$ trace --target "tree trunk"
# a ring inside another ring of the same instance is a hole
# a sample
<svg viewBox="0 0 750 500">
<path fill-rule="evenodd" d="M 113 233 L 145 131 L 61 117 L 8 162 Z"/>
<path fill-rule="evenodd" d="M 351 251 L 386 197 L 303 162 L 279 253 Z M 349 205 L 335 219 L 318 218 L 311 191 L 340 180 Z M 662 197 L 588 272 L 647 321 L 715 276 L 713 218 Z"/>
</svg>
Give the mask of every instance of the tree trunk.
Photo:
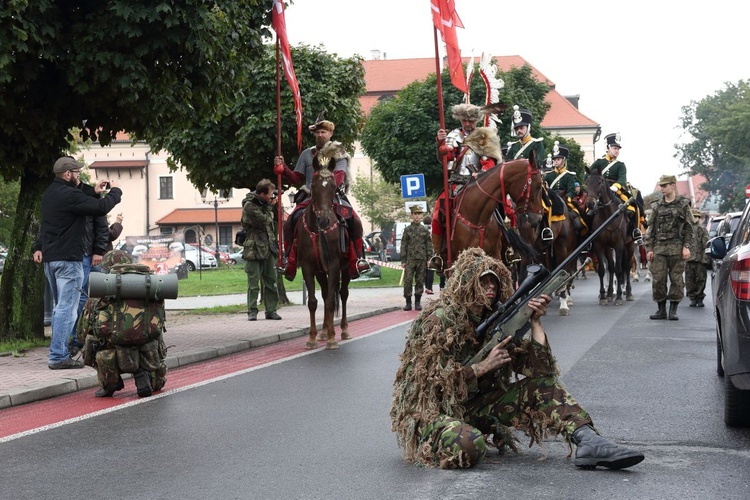
<svg viewBox="0 0 750 500">
<path fill-rule="evenodd" d="M 19 196 L 11 240 L 0 287 L 0 340 L 44 338 L 44 296 L 45 280 L 43 266 L 34 263 L 32 248 L 40 230 L 41 216 L 40 204 L 42 195 L 52 178 L 27 173 L 27 168 L 21 179 Z"/>
</svg>

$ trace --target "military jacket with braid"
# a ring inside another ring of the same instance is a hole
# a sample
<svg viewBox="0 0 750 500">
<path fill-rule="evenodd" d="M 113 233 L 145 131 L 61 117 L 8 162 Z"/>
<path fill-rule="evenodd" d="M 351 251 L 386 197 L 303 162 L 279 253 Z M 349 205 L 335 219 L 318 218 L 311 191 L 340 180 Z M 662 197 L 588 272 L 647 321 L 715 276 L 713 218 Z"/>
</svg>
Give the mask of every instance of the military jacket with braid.
<svg viewBox="0 0 750 500">
<path fill-rule="evenodd" d="M 601 172 L 612 162 L 612 158 L 606 155 L 603 157 L 598 159 L 589 167 L 590 173 L 602 175 L 610 184 L 616 183 L 623 187 L 627 188 L 627 169 L 624 163 L 618 160 L 604 173 Z"/>
<path fill-rule="evenodd" d="M 544 182 L 547 184 L 548 188 L 557 191 L 565 199 L 571 199 L 576 196 L 575 189 L 576 173 L 568 170 L 565 171 L 564 175 L 560 176 L 560 172 L 554 171 L 547 173 L 544 177 Z M 559 177 L 561 178 L 552 187 L 552 183 Z"/>
<path fill-rule="evenodd" d="M 523 158 L 528 159 L 531 151 L 534 151 L 535 161 L 538 168 L 542 168 L 546 159 L 545 150 L 543 142 L 541 139 L 530 138 L 530 144 L 521 151 L 525 144 L 520 141 L 516 141 L 510 144 L 508 152 L 505 156 L 505 161 Z"/>
</svg>

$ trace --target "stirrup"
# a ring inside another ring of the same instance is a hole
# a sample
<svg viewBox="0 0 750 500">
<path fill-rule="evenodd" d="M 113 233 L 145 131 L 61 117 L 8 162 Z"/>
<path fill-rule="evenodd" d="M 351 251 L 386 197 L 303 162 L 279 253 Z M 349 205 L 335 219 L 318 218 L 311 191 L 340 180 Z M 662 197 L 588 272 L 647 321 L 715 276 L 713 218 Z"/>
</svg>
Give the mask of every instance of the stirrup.
<svg viewBox="0 0 750 500">
<path fill-rule="evenodd" d="M 358 272 L 361 273 L 367 272 L 371 270 L 371 267 L 368 261 L 364 259 L 360 258 L 361 259 L 358 259 L 356 263 L 356 267 Z"/>
<path fill-rule="evenodd" d="M 428 264 L 427 268 L 434 271 L 441 272 L 442 272 L 443 268 L 443 258 L 436 254 L 431 258 Z"/>
<path fill-rule="evenodd" d="M 642 234 L 640 230 L 637 228 L 635 228 L 632 233 L 632 237 L 634 242 L 634 244 L 639 246 L 643 244 Z"/>
<path fill-rule="evenodd" d="M 553 233 L 549 227 L 544 227 L 541 233 L 541 237 L 542 241 L 550 241 L 554 239 Z"/>
</svg>

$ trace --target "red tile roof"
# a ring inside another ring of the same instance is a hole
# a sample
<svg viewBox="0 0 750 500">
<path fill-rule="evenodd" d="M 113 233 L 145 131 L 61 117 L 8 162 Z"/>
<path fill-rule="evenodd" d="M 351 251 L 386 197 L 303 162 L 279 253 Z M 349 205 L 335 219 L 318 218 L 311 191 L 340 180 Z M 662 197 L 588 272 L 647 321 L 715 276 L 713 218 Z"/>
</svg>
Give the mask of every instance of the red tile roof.
<svg viewBox="0 0 750 500">
<path fill-rule="evenodd" d="M 196 208 L 194 209 L 176 209 L 171 212 L 162 218 L 156 221 L 156 225 L 178 225 L 201 224 L 215 224 L 215 220 L 214 208 Z M 233 207 L 217 208 L 218 222 L 222 224 L 239 224 L 242 216 L 242 208 Z"/>
<path fill-rule="evenodd" d="M 377 102 L 380 97 L 394 95 L 402 88 L 412 82 L 425 79 L 430 73 L 436 73 L 435 58 L 412 58 L 414 59 L 368 60 L 362 62 L 365 69 L 366 94 L 359 99 L 363 112 L 367 115 Z M 519 55 L 510 56 L 494 56 L 498 69 L 505 72 L 514 67 L 518 68 L 529 65 L 535 78 L 539 81 L 548 83 L 551 89 L 545 99 L 552 105 L 541 124 L 544 128 L 554 128 L 599 127 L 598 123 L 582 114 L 577 108 L 555 90 L 555 84 L 537 69 Z M 463 61 L 467 64 L 471 58 L 465 57 Z"/>
<path fill-rule="evenodd" d="M 146 160 L 121 160 L 119 161 L 96 161 L 90 164 L 89 167 L 91 169 L 101 169 L 124 168 L 128 168 L 139 169 L 147 167 L 148 161 Z"/>
</svg>

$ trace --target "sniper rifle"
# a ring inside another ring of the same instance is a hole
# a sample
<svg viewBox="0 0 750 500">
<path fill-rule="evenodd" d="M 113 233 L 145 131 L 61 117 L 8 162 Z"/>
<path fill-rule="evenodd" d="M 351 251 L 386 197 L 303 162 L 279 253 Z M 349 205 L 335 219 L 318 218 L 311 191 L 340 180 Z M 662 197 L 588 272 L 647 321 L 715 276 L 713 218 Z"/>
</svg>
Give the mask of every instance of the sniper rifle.
<svg viewBox="0 0 750 500">
<path fill-rule="evenodd" d="M 491 315 L 477 327 L 477 336 L 480 341 L 488 334 L 489 338 L 478 352 L 463 364 L 468 366 L 484 359 L 492 348 L 510 336 L 514 337 L 514 342 L 519 342 L 530 328 L 529 318 L 535 312 L 526 304 L 533 298 L 539 297 L 543 294 L 551 295 L 564 286 L 575 277 L 577 273 L 571 275 L 566 269 L 611 223 L 626 211 L 628 206 L 635 203 L 635 198 L 631 197 L 627 202 L 620 204 L 617 210 L 595 230 L 564 260 L 551 272 L 538 263 L 527 266 L 528 275 L 509 299 L 505 302 L 496 306 Z"/>
</svg>

